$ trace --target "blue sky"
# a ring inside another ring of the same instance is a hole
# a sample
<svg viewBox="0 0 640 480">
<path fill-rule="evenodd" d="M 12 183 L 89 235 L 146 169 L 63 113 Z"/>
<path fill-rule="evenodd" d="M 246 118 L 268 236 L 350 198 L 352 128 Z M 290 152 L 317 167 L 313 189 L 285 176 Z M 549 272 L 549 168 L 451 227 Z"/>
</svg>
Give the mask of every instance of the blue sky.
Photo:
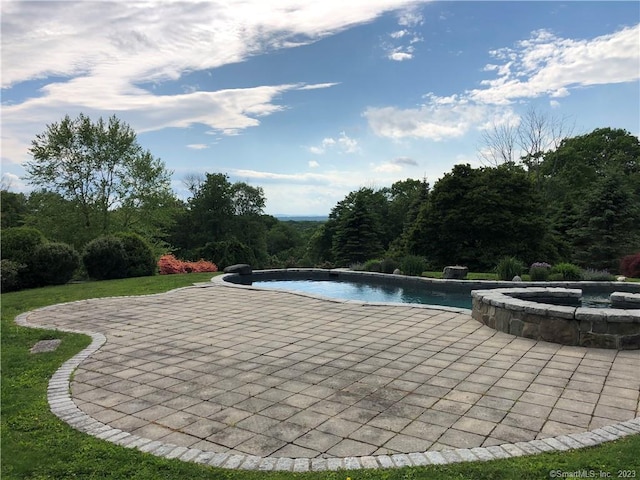
<svg viewBox="0 0 640 480">
<path fill-rule="evenodd" d="M 623 128 L 638 136 L 640 132 L 640 6 L 639 2 L 458 2 L 383 0 L 322 1 L 290 0 L 233 0 L 200 2 L 2 2 L 2 175 L 13 191 L 29 191 L 23 167 L 31 140 L 51 123 L 83 112 L 95 119 L 115 114 L 138 131 L 138 141 L 172 171 L 174 191 L 185 198 L 184 176 L 196 173 L 227 173 L 231 179 L 263 187 L 267 199 L 266 214 L 325 215 L 350 192 L 364 186 L 383 187 L 407 178 L 427 178 L 432 184 L 458 162 L 481 166 L 482 133 L 498 125 L 516 125 L 532 108 L 549 119 L 559 119 L 577 135 L 601 127 Z"/>
</svg>

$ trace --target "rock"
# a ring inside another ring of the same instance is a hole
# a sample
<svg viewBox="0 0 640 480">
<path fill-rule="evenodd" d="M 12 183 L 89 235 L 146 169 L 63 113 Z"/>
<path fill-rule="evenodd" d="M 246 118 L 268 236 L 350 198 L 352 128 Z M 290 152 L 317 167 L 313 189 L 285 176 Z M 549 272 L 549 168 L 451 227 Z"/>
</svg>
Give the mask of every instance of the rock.
<svg viewBox="0 0 640 480">
<path fill-rule="evenodd" d="M 468 273 L 468 268 L 463 266 L 446 266 L 443 271 L 443 279 L 461 279 L 459 280 L 465 279 Z"/>
<path fill-rule="evenodd" d="M 236 273 L 240 275 L 251 275 L 252 273 L 252 269 L 250 265 L 246 264 L 235 264 L 224 268 L 224 273 Z"/>
<path fill-rule="evenodd" d="M 402 273 L 400 269 L 396 268 L 393 272 L 394 275 L 400 275 Z"/>
<path fill-rule="evenodd" d="M 56 350 L 61 343 L 61 339 L 53 339 L 49 340 L 43 340 L 39 341 L 30 349 L 30 353 L 34 353 L 51 352 Z"/>
<path fill-rule="evenodd" d="M 575 320 L 566 320 L 558 318 L 546 318 L 540 323 L 539 330 L 540 339 L 545 341 L 563 344 L 564 345 L 578 345 L 579 334 L 578 325 Z"/>
<path fill-rule="evenodd" d="M 619 282 L 624 282 L 626 281 L 626 277 L 624 276 L 618 276 L 616 280 Z"/>
<path fill-rule="evenodd" d="M 513 277 L 512 281 L 515 282 L 522 282 L 522 278 L 519 276 L 517 275 Z"/>
</svg>

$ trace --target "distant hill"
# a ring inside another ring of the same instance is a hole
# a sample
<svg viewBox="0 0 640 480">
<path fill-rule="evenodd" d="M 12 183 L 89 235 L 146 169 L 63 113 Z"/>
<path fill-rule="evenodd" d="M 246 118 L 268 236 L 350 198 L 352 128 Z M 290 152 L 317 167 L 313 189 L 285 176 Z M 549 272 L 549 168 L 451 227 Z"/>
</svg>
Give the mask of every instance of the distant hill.
<svg viewBox="0 0 640 480">
<path fill-rule="evenodd" d="M 328 216 L 295 216 L 275 215 L 276 218 L 281 221 L 298 221 L 325 222 L 328 220 Z"/>
</svg>

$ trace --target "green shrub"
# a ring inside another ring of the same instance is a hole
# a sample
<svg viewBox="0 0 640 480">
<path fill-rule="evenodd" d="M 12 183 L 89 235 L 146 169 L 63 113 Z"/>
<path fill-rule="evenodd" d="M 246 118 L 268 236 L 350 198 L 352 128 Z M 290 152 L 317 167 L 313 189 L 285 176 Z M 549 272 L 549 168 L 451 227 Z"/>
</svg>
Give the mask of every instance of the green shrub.
<svg viewBox="0 0 640 480">
<path fill-rule="evenodd" d="M 581 270 L 581 279 L 585 281 L 612 281 L 616 279 L 610 272 L 606 270 L 586 269 Z"/>
<path fill-rule="evenodd" d="M 114 236 L 120 239 L 126 253 L 127 270 L 126 277 L 132 277 L 151 276 L 156 272 L 157 266 L 153 249 L 149 243 L 141 236 L 135 233 L 119 233 Z"/>
<path fill-rule="evenodd" d="M 386 258 L 381 261 L 381 270 L 383 273 L 392 274 L 398 267 L 399 269 L 399 263 L 395 260 L 390 258 Z"/>
<path fill-rule="evenodd" d="M 364 264 L 360 262 L 356 262 L 356 263 L 351 264 L 349 268 L 354 271 L 365 271 L 365 269 Z"/>
<path fill-rule="evenodd" d="M 9 260 L 26 265 L 33 255 L 36 248 L 40 245 L 45 243 L 46 239 L 40 231 L 34 228 L 28 227 L 17 227 L 5 229 L 2 232 L 1 258 Z"/>
<path fill-rule="evenodd" d="M 29 227 L 17 227 L 6 229 L 2 231 L 2 243 L 1 247 L 2 259 L 10 260 L 20 265 L 18 273 L 17 285 L 16 289 L 29 288 L 38 286 L 37 272 L 34 271 L 31 265 L 35 250 L 41 245 L 45 244 L 47 241 L 43 234 L 37 229 Z"/>
<path fill-rule="evenodd" d="M 423 257 L 412 255 L 407 255 L 401 259 L 400 264 L 400 268 L 403 274 L 413 276 L 421 276 L 426 269 L 426 263 Z"/>
<path fill-rule="evenodd" d="M 560 263 L 553 266 L 551 270 L 551 274 L 557 274 L 561 275 L 561 280 L 568 281 L 578 281 L 582 279 L 581 270 L 579 266 L 569 263 Z"/>
<path fill-rule="evenodd" d="M 67 244 L 63 243 L 47 243 L 38 246 L 35 251 L 29 266 L 39 286 L 50 285 L 60 285 L 68 283 L 76 270 L 80 265 L 80 258 L 76 250 Z"/>
<path fill-rule="evenodd" d="M 196 250 L 197 258 L 203 258 L 216 264 L 221 270 L 231 265 L 238 264 L 249 264 L 255 266 L 256 262 L 255 254 L 251 248 L 238 240 L 233 239 L 228 241 L 210 242 L 203 247 Z"/>
<path fill-rule="evenodd" d="M 498 276 L 499 280 L 511 281 L 515 276 L 521 276 L 524 270 L 524 264 L 519 260 L 514 257 L 503 257 L 500 261 L 496 267 L 496 272 Z"/>
<path fill-rule="evenodd" d="M 12 260 L 2 259 L 0 262 L 0 286 L 2 292 L 7 292 L 17 290 L 20 288 L 20 274 L 24 266 Z"/>
<path fill-rule="evenodd" d="M 557 281 L 563 281 L 564 279 L 562 274 L 560 273 L 550 273 L 549 276 L 548 281 L 556 282 Z"/>
<path fill-rule="evenodd" d="M 529 274 L 532 281 L 547 281 L 549 277 L 551 265 L 545 262 L 536 262 L 531 265 L 529 270 Z"/>
<path fill-rule="evenodd" d="M 98 280 L 122 278 L 125 278 L 127 274 L 127 254 L 125 250 L 121 239 L 114 236 L 102 236 L 93 240 L 86 245 L 82 257 L 82 261 L 90 278 Z"/>
<path fill-rule="evenodd" d="M 364 270 L 370 272 L 382 273 L 382 269 L 381 262 L 378 260 L 367 260 L 364 264 Z"/>
<path fill-rule="evenodd" d="M 549 269 L 536 267 L 530 269 L 529 274 L 532 282 L 533 281 L 547 281 L 549 277 L 550 273 Z"/>
</svg>

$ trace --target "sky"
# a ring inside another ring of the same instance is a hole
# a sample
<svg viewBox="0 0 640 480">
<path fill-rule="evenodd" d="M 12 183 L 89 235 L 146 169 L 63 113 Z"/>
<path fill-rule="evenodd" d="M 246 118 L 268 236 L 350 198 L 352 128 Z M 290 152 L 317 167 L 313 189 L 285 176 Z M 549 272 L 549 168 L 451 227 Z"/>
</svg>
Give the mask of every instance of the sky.
<svg viewBox="0 0 640 480">
<path fill-rule="evenodd" d="M 186 175 L 225 172 L 231 180 L 262 187 L 266 198 L 265 213 L 273 215 L 325 215 L 349 193 L 363 187 L 383 188 L 406 178 L 426 179 L 432 184 L 459 163 L 482 166 L 483 135 L 495 125 L 515 125 L 532 109 L 550 119 L 561 119 L 575 136 L 603 127 L 624 128 L 634 135 L 640 134 L 640 2 L 518 2 L 383 0 L 288 0 L 142 1 L 29 2 L 1 0 L 2 53 L 1 164 L 3 183 L 13 191 L 31 191 L 23 166 L 32 140 L 52 123 L 83 113 L 95 120 L 115 115 L 136 130 L 139 143 L 172 170 L 172 187 L 178 196 L 187 199 Z"/>
</svg>

